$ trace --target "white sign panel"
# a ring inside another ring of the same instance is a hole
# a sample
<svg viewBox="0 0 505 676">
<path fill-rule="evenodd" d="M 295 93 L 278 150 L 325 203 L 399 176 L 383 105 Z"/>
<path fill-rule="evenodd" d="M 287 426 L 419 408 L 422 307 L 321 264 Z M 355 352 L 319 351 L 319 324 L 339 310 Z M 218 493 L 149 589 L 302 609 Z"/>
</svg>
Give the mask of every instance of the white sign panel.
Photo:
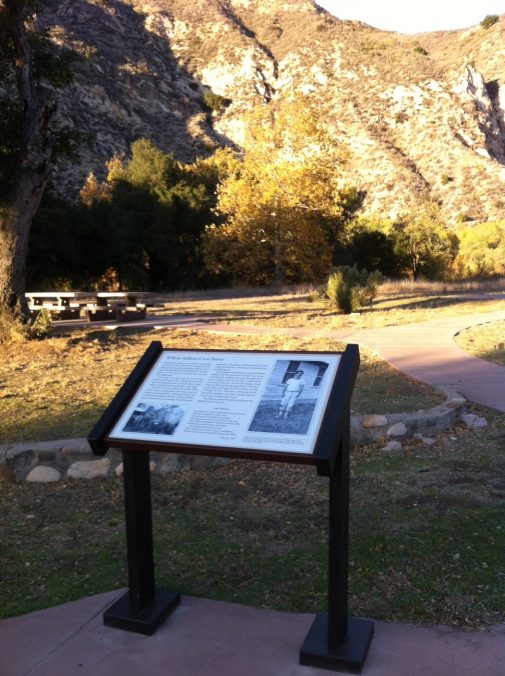
<svg viewBox="0 0 505 676">
<path fill-rule="evenodd" d="M 186 351 L 164 350 L 160 355 L 108 436 L 111 440 L 153 441 L 178 445 L 206 446 L 303 454 L 312 454 L 341 354 Z"/>
</svg>

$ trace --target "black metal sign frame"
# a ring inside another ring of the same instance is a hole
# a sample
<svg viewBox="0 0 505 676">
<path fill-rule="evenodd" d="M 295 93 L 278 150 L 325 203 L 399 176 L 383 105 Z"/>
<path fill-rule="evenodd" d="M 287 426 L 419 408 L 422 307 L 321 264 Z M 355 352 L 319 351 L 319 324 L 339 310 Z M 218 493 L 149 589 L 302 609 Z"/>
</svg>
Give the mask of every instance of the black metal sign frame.
<svg viewBox="0 0 505 676">
<path fill-rule="evenodd" d="M 180 593 L 156 587 L 154 571 L 149 450 L 245 458 L 316 465 L 318 474 L 329 478 L 328 612 L 317 615 L 300 650 L 300 664 L 341 671 L 361 673 L 373 635 L 374 624 L 371 620 L 348 617 L 349 473 L 350 431 L 350 403 L 359 365 L 359 350 L 357 345 L 348 345 L 340 355 L 340 361 L 331 387 L 314 449 L 310 455 L 303 455 L 256 450 L 194 446 L 111 439 L 110 432 L 153 366 L 163 349 L 161 343 L 153 341 L 89 435 L 88 440 L 95 455 L 104 455 L 110 447 L 121 448 L 123 455 L 129 590 L 104 613 L 104 625 L 148 635 L 152 634 L 180 602 Z"/>
</svg>

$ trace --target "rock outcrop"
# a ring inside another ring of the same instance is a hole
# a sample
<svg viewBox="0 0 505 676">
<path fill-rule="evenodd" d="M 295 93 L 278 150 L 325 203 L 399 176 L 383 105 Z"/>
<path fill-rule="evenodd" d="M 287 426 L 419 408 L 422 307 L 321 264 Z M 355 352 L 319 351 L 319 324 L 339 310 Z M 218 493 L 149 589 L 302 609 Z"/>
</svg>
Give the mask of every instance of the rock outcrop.
<svg viewBox="0 0 505 676">
<path fill-rule="evenodd" d="M 504 102 L 505 63 L 502 46 L 505 38 L 505 17 L 490 27 L 410 36 L 380 31 L 361 23 L 339 20 L 308 0 L 78 0 L 47 0 L 40 22 L 57 46 L 74 51 L 76 79 L 60 97 L 60 118 L 78 130 L 82 138 L 80 160 L 62 167 L 53 181 L 60 192 L 73 197 L 91 170 L 100 178 L 105 172 L 105 163 L 114 155 L 127 154 L 132 141 L 143 136 L 187 162 L 224 144 L 242 145 L 245 113 L 255 106 L 272 104 L 279 97 L 310 93 L 318 100 L 319 109 L 338 140 L 345 141 L 353 151 L 347 178 L 366 191 L 365 212 L 394 215 L 427 196 L 440 202 L 449 219 L 499 219 L 504 215 L 505 145 Z M 226 100 L 220 110 L 209 110 L 204 103 L 204 93 L 211 91 Z"/>
</svg>

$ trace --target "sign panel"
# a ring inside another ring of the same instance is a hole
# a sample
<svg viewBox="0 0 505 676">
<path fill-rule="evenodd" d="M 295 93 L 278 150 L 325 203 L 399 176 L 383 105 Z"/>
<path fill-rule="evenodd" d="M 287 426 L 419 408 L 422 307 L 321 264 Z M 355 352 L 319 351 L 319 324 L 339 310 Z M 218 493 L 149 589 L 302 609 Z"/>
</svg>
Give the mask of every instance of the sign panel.
<svg viewBox="0 0 505 676">
<path fill-rule="evenodd" d="M 213 447 L 305 455 L 312 454 L 341 357 L 340 353 L 289 353 L 162 350 L 107 436 L 107 443 L 121 445 L 121 441 L 148 443 L 155 442 L 177 446 Z"/>
</svg>

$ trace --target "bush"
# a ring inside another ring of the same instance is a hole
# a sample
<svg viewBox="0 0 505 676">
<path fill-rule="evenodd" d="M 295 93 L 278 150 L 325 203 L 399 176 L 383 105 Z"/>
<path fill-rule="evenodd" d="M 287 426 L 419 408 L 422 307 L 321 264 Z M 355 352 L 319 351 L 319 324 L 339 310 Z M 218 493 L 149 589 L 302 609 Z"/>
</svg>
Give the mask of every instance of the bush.
<svg viewBox="0 0 505 676">
<path fill-rule="evenodd" d="M 488 15 L 480 22 L 480 26 L 485 29 L 487 29 L 498 22 L 499 20 L 499 16 L 497 15 Z"/>
<path fill-rule="evenodd" d="M 37 315 L 32 323 L 27 326 L 27 337 L 32 340 L 39 340 L 46 339 L 49 335 L 52 325 L 52 319 L 50 311 L 44 307 Z"/>
<path fill-rule="evenodd" d="M 378 271 L 374 271 L 370 273 L 365 269 L 359 271 L 356 265 L 352 267 L 348 266 L 340 266 L 330 276 L 327 282 L 326 291 L 326 296 L 345 314 L 349 314 L 356 311 L 359 307 L 372 302 L 376 295 L 378 287 L 384 280 L 383 275 Z"/>
<path fill-rule="evenodd" d="M 203 102 L 206 108 L 212 111 L 219 112 L 223 110 L 231 104 L 231 100 L 227 98 L 217 94 L 211 91 L 206 91 L 203 95 Z"/>
<path fill-rule="evenodd" d="M 423 47 L 419 45 L 418 44 L 415 48 L 414 46 L 414 52 L 426 56 L 428 55 L 428 51 Z"/>
</svg>

